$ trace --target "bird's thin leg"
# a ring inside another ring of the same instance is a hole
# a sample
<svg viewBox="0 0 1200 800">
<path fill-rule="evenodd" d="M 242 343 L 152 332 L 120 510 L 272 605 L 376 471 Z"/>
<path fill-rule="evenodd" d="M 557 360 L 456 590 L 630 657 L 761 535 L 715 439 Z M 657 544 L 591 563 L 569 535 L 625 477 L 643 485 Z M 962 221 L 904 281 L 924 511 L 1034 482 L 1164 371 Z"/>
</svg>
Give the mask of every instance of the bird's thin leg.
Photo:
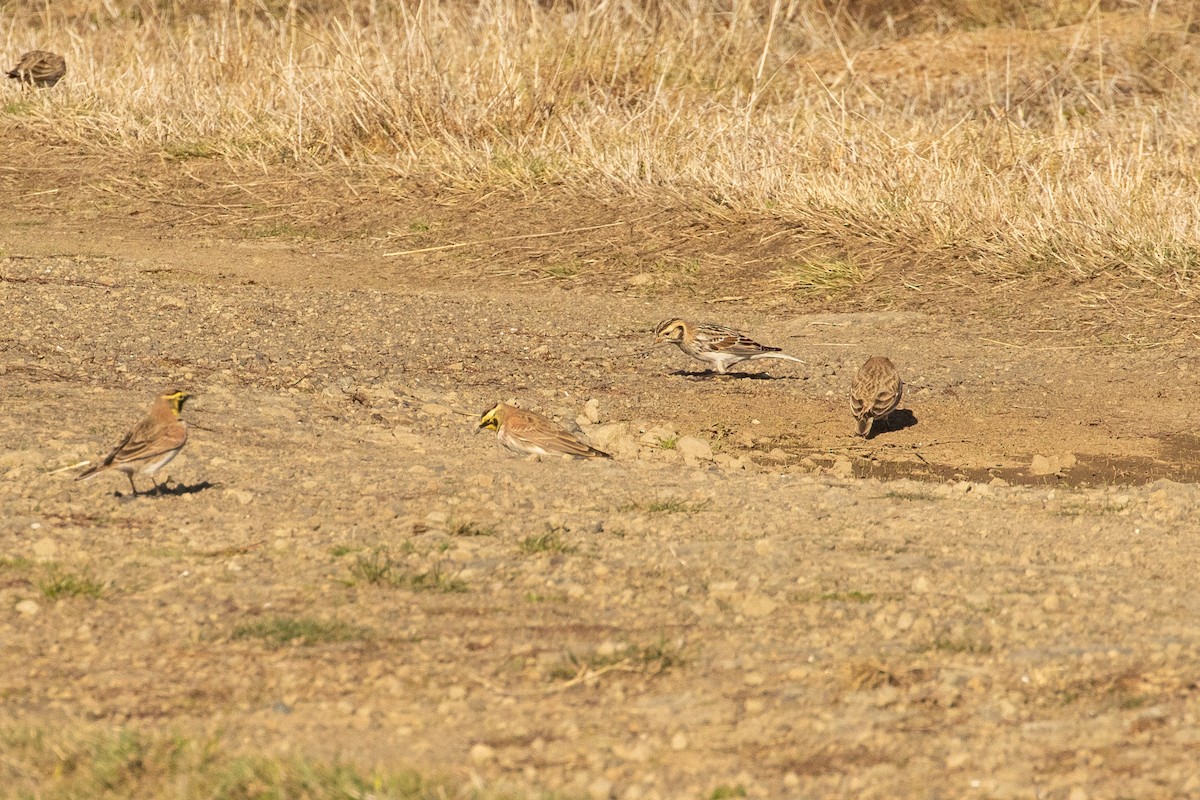
<svg viewBox="0 0 1200 800">
<path fill-rule="evenodd" d="M 132 492 L 134 496 L 138 496 L 138 492 L 131 473 L 127 473 L 127 476 L 131 485 Z"/>
</svg>

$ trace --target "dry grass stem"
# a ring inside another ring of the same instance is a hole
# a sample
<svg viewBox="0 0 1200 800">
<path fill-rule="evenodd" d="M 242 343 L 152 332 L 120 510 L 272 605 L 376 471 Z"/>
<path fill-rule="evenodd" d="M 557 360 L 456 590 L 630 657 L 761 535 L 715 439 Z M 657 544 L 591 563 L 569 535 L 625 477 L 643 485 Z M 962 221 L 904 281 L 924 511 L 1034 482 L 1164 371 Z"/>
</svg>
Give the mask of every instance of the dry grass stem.
<svg viewBox="0 0 1200 800">
<path fill-rule="evenodd" d="M 1196 3 L 1107 5 L 1063 0 L 996 4 L 951 0 L 930 4 L 704 3 L 585 0 L 575 3 L 379 4 L 357 0 L 212 4 L 183 0 L 114 4 L 100 0 L 73 0 L 45 7 L 11 4 L 0 11 L 0 41 L 11 54 L 37 44 L 65 54 L 71 69 L 54 90 L 6 94 L 0 120 L 8 135 L 109 154 L 153 155 L 184 168 L 214 160 L 238 166 L 240 203 L 207 205 L 213 211 L 277 209 L 278 219 L 302 218 L 318 199 L 306 195 L 293 207 L 254 196 L 254 183 L 295 172 L 346 171 L 360 203 L 418 186 L 453 192 L 564 193 L 697 209 L 715 219 L 767 214 L 795 230 L 793 262 L 852 263 L 931 270 L 998 283 L 1043 274 L 1078 283 L 1100 279 L 1187 295 L 1200 266 L 1200 193 L 1188 165 L 1198 156 L 1200 44 L 1188 31 L 1197 14 Z M 783 286 L 820 292 L 823 280 L 782 276 Z M 135 175 L 118 192 L 145 198 L 147 176 Z"/>
</svg>

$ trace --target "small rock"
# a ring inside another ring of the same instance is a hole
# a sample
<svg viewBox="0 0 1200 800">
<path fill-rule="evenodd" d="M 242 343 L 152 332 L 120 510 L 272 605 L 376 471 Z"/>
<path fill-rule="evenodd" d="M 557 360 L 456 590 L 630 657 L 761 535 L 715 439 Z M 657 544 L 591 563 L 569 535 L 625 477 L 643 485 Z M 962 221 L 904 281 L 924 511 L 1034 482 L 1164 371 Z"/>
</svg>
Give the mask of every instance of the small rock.
<svg viewBox="0 0 1200 800">
<path fill-rule="evenodd" d="M 632 446 L 632 440 L 628 433 L 627 425 L 623 423 L 612 423 L 589 431 L 589 438 L 593 446 L 611 453 L 618 453 L 622 450 Z"/>
<path fill-rule="evenodd" d="M 715 454 L 713 461 L 719 466 L 725 469 L 734 470 L 747 470 L 750 466 L 750 462 L 746 455 L 742 455 L 736 458 L 726 453 Z"/>
<path fill-rule="evenodd" d="M 491 747 L 482 743 L 477 743 L 470 748 L 469 755 L 472 762 L 477 765 L 481 765 L 491 761 L 495 758 L 495 750 Z"/>
<path fill-rule="evenodd" d="M 1160 479 L 1149 485 L 1150 492 L 1149 499 L 1153 505 L 1163 507 L 1191 504 L 1195 501 L 1198 492 L 1196 487 L 1192 485 L 1179 483 L 1166 479 Z"/>
<path fill-rule="evenodd" d="M 768 616 L 774 612 L 777 607 L 777 603 L 770 598 L 763 595 L 752 595 L 745 598 L 738 606 L 740 612 L 746 616 L 754 618 L 760 618 Z"/>
<path fill-rule="evenodd" d="M 602 777 L 598 777 L 587 786 L 587 793 L 590 800 L 609 800 L 613 794 L 613 786 L 612 782 Z"/>
<path fill-rule="evenodd" d="M 43 537 L 33 544 L 32 551 L 35 559 L 40 562 L 49 561 L 53 560 L 58 551 L 58 547 L 56 542 L 48 537 Z"/>
<path fill-rule="evenodd" d="M 1070 453 L 1063 453 L 1048 458 L 1041 455 L 1034 455 L 1029 470 L 1030 475 L 1042 475 L 1061 474 L 1075 466 L 1077 462 L 1075 455 Z"/>
<path fill-rule="evenodd" d="M 681 453 L 685 460 L 693 459 L 707 461 L 712 460 L 713 454 L 711 445 L 707 442 L 699 438 L 691 436 L 682 436 L 676 441 L 675 449 Z"/>
<path fill-rule="evenodd" d="M 675 430 L 669 426 L 655 426 L 648 430 L 639 437 L 639 443 L 646 445 L 655 446 L 661 445 L 664 442 L 675 438 Z"/>
<path fill-rule="evenodd" d="M 598 424 L 600 421 L 599 404 L 597 399 L 591 398 L 584 404 L 584 415 L 591 424 Z"/>
<path fill-rule="evenodd" d="M 838 456 L 829 469 L 829 473 L 835 477 L 844 478 L 848 478 L 853 477 L 853 466 L 849 459 L 843 456 Z"/>
<path fill-rule="evenodd" d="M 688 737 L 682 732 L 677 732 L 672 738 L 670 742 L 671 749 L 675 751 L 680 751 L 684 750 L 688 747 L 689 743 Z"/>
<path fill-rule="evenodd" d="M 15 606 L 15 610 L 22 615 L 31 616 L 37 614 L 41 608 L 34 600 L 24 600 L 19 602 Z"/>
<path fill-rule="evenodd" d="M 1056 471 L 1049 458 L 1039 454 L 1034 456 L 1029 467 L 1029 474 L 1035 476 L 1048 475 L 1052 474 Z"/>
<path fill-rule="evenodd" d="M 240 505 L 248 505 L 254 501 L 254 494 L 246 490 L 239 489 L 227 488 L 224 492 L 224 496 L 232 499 Z"/>
</svg>

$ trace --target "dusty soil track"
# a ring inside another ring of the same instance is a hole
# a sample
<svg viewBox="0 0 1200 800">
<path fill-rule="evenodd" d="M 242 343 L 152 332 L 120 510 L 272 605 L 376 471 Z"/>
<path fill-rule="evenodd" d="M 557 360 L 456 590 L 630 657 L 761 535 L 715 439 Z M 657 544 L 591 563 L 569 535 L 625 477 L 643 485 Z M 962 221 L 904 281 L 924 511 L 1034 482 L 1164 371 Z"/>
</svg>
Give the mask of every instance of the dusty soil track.
<svg viewBox="0 0 1200 800">
<path fill-rule="evenodd" d="M 1089 341 L 1044 327 L 1044 306 L 1006 316 L 978 301 L 952 314 L 931 308 L 827 313 L 770 302 L 705 302 L 731 294 L 703 273 L 682 301 L 664 285 L 426 272 L 349 245 L 157 238 L 139 226 L 9 217 L 0 228 L 0 505 L 0 689 L 8 722 L 39 727 L 96 721 L 162 730 L 217 732 L 238 747 L 404 765 L 590 797 L 707 797 L 721 785 L 758 797 L 1176 797 L 1200 794 L 1196 757 L 1197 457 L 1190 425 L 1195 359 L 1185 334 L 1153 348 Z M 170 386 L 194 392 L 190 445 L 170 468 L 173 490 L 131 500 L 119 475 L 76 485 L 63 467 L 104 454 L 157 391 Z M 601 424 L 578 423 L 619 458 L 616 463 L 525 462 L 473 431 L 472 415 L 508 397 L 571 423 L 596 398 Z M 676 373 L 699 368 L 672 348 L 647 351 L 652 324 L 672 314 L 737 324 L 807 360 L 806 365 L 764 363 L 758 376 L 700 380 Z M 854 367 L 873 352 L 890 354 L 907 380 L 910 424 L 866 442 L 853 437 L 845 395 Z M 253 625 L 283 618 L 345 623 L 325 639 L 274 644 Z M 68 573 L 103 581 L 101 597 L 47 597 L 46 581 Z M 680 434 L 710 443 L 713 460 L 671 448 Z M 1030 469 L 1038 454 L 1059 474 Z"/>
</svg>

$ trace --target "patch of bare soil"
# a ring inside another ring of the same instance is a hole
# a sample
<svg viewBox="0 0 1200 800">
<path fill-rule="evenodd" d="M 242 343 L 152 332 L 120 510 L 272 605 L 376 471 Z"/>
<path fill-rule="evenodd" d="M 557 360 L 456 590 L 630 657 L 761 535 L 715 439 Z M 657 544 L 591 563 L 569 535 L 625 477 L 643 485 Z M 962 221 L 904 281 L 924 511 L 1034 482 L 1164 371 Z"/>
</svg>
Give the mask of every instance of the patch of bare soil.
<svg viewBox="0 0 1200 800">
<path fill-rule="evenodd" d="M 167 160 L 124 153 L 80 152 L 52 142 L 24 141 L 5 135 L 11 166 L 0 165 L 0 192 L 15 201 L 0 212 L 17 255 L 89 254 L 154 260 L 162 270 L 242 282 L 330 289 L 392 289 L 449 285 L 489 292 L 532 289 L 611 293 L 689 301 L 722 316 L 725 306 L 784 316 L 806 313 L 908 311 L 940 315 L 950 307 L 989 343 L 1005 338 L 985 331 L 1019 331 L 1009 344 L 1069 348 L 1154 347 L 1195 341 L 1195 317 L 1188 303 L 1157 285 L 1112 273 L 1068 279 L 1035 271 L 998 275 L 975 269 L 958 255 L 914 252 L 903 257 L 871 238 L 832 241 L 784 219 L 734 212 L 716 203 L 680 197 L 674 204 L 634 197 L 593 197 L 551 187 L 532 197 L 517 191 L 480 192 L 403 175 L 367 174 L 338 166 L 306 171 L 273 164 L 270 172 L 218 158 Z M 810 261 L 850 259 L 864 266 L 863 281 L 851 288 L 792 288 L 780 279 Z M 225 259 L 212 248 L 239 254 Z"/>
<path fill-rule="evenodd" d="M 111 219 L 11 217 L 0 228 L 0 693 L 5 724 L 47 728 L 87 723 L 216 734 L 244 749 L 423 767 L 496 784 L 596 798 L 797 797 L 1180 797 L 1200 787 L 1194 749 L 1197 572 L 1194 568 L 1197 458 L 1190 423 L 1196 357 L 1185 339 L 1132 346 L 1039 327 L 1036 304 L 1010 317 L 984 306 L 820 309 L 819 303 L 722 299 L 739 292 L 701 275 L 682 293 L 611 270 L 585 281 L 449 268 L 380 257 L 381 243 L 228 240 Z M 72 465 L 103 455 L 163 387 L 192 391 L 191 438 L 162 493 L 131 499 L 119 474 L 74 484 Z M 738 325 L 806 360 L 805 364 L 759 362 L 741 376 L 711 377 L 674 348 L 650 348 L 650 328 L 672 314 Z M 613 463 L 527 462 L 473 429 L 479 411 L 510 398 L 574 426 L 617 457 Z M 855 438 L 846 395 L 854 369 L 874 353 L 889 354 L 908 383 L 901 415 L 873 439 Z"/>
</svg>

